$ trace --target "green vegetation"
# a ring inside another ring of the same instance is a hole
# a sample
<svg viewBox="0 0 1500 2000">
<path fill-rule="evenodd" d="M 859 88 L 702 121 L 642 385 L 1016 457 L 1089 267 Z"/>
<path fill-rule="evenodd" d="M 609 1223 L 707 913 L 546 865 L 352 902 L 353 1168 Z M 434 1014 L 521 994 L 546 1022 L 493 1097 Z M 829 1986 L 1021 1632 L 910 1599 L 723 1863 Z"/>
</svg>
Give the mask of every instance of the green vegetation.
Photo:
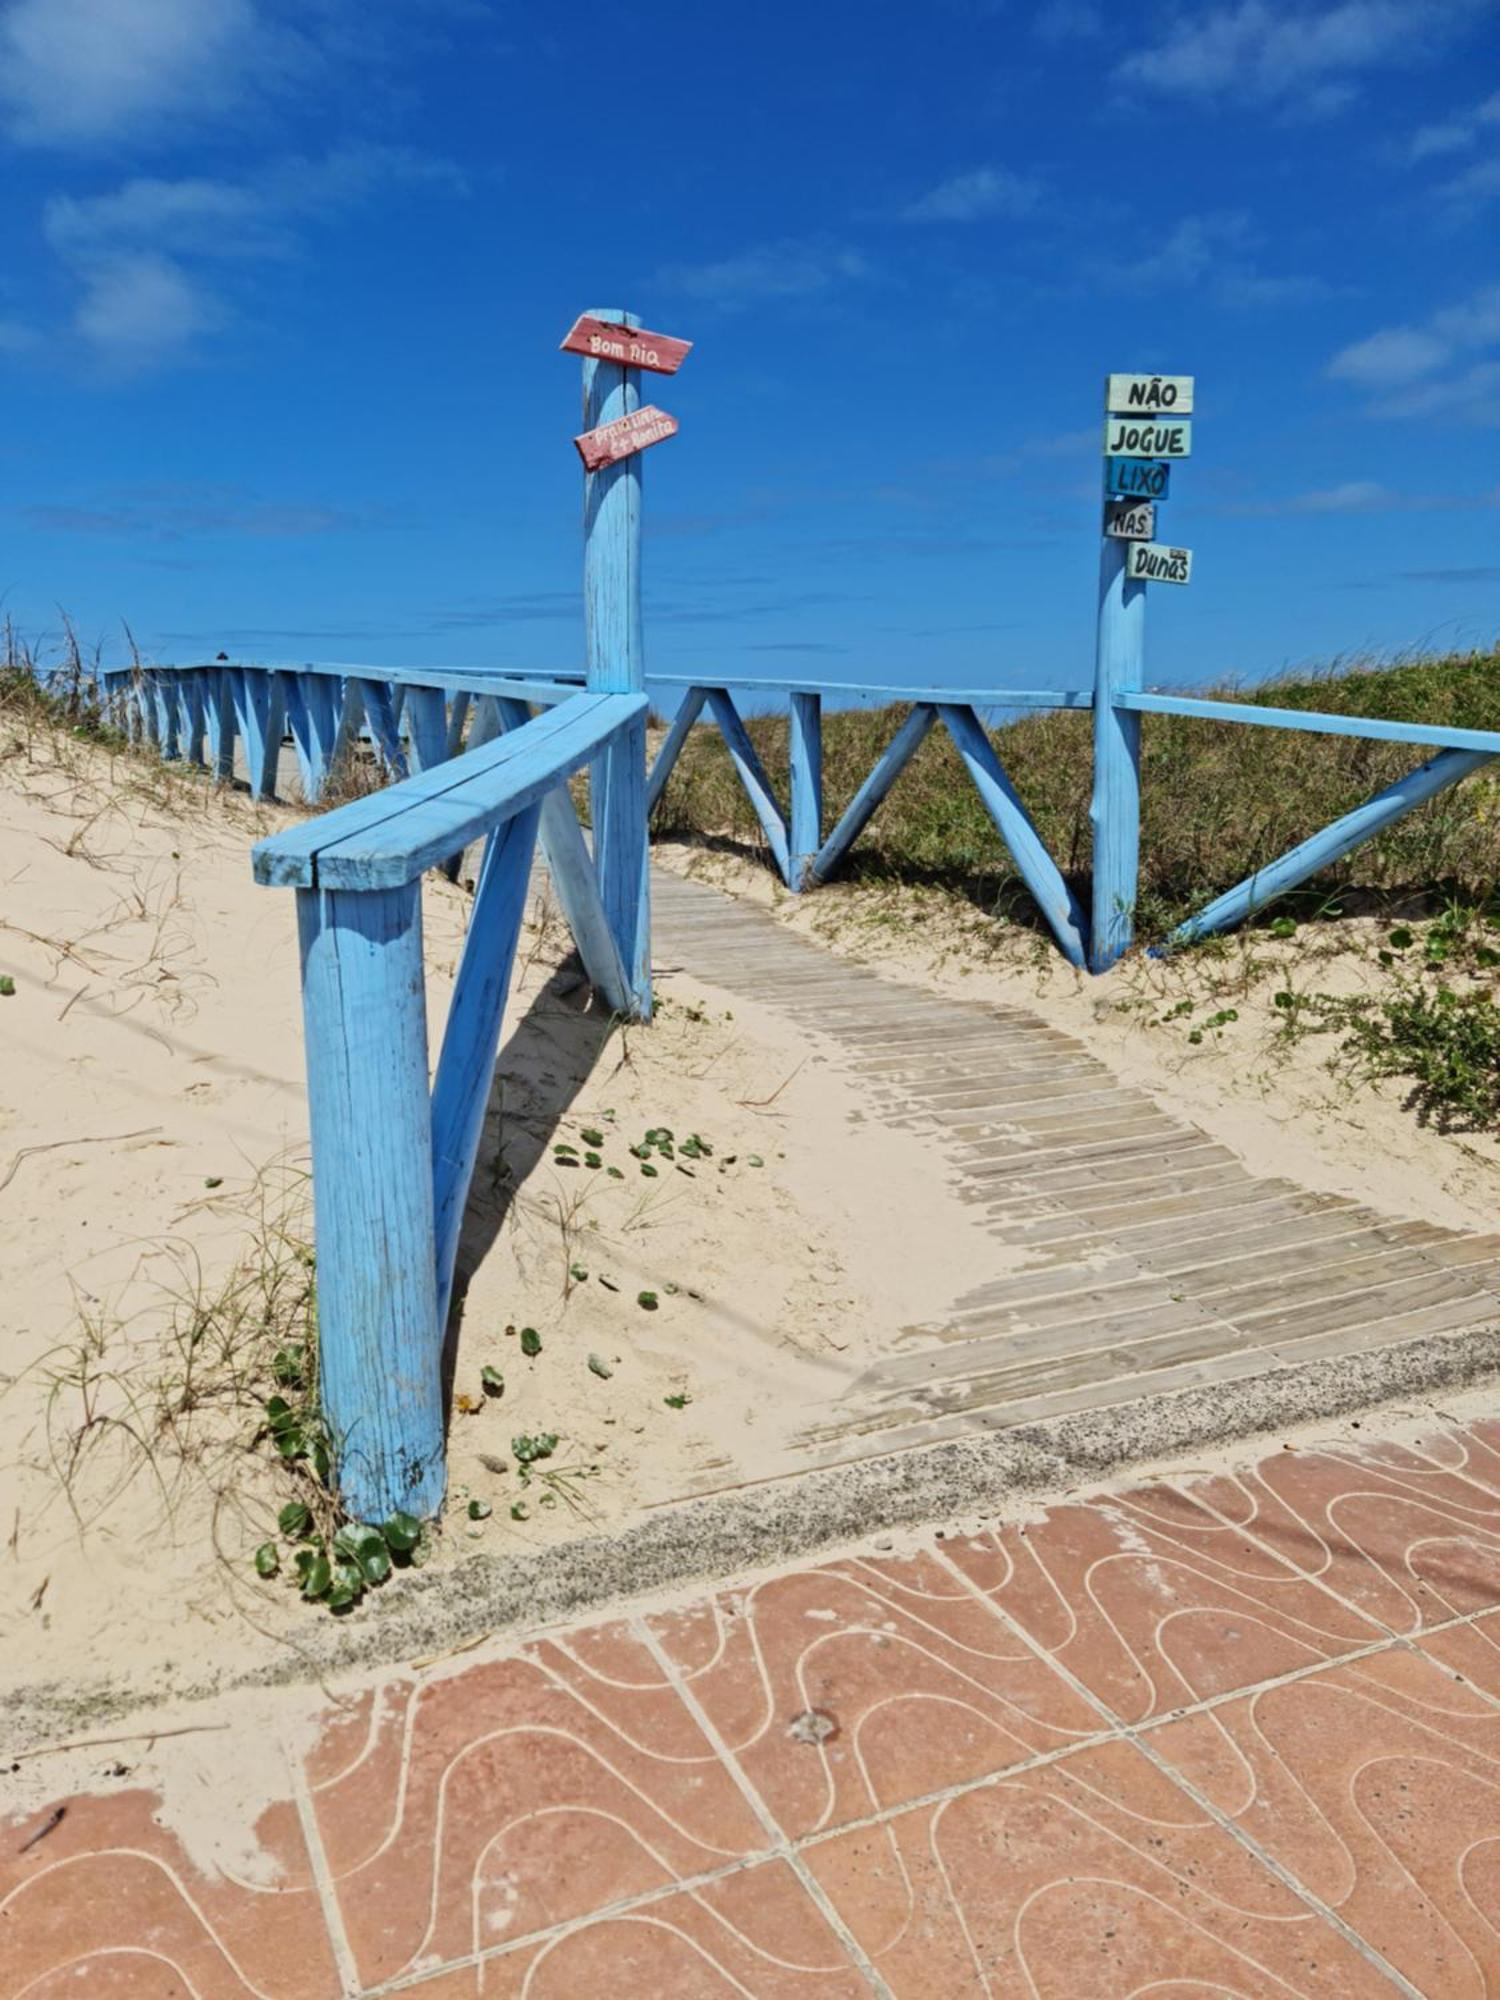
<svg viewBox="0 0 1500 2000">
<path fill-rule="evenodd" d="M 1141 934 L 1149 940 L 1424 760 L 1420 747 L 1173 717 L 1143 717 Z M 971 906 L 1034 925 L 1031 903 L 945 733 L 938 727 L 923 746 L 853 850 L 844 872 L 850 881 L 937 889 Z M 1500 776 L 1482 770 L 1366 845 L 1278 906 L 1278 913 L 1318 911 L 1338 889 L 1346 911 L 1395 892 L 1483 901 L 1500 872 Z M 1285 677 L 1248 691 L 1225 685 L 1206 693 L 1263 705 L 1500 730 L 1500 651 L 1492 651 Z M 1091 717 L 1083 711 L 1030 716 L 995 732 L 998 752 L 1059 865 L 1082 889 L 1090 861 Z M 763 852 L 762 835 L 715 728 L 694 729 L 654 816 L 656 833 Z M 909 711 L 891 708 L 830 713 L 824 719 L 826 825 L 831 826 Z M 749 730 L 777 788 L 786 782 L 787 726 L 784 714 L 750 720 Z"/>
</svg>

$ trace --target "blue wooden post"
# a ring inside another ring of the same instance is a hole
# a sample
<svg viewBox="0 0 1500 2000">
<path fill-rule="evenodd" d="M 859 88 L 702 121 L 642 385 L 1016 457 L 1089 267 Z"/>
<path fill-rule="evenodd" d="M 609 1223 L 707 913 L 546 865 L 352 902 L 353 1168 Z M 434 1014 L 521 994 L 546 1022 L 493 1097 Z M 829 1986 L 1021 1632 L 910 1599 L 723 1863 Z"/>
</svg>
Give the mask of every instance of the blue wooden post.
<svg viewBox="0 0 1500 2000">
<path fill-rule="evenodd" d="M 793 691 L 790 696 L 789 733 L 789 782 L 790 800 L 789 885 L 794 892 L 805 888 L 822 843 L 822 697 L 818 692 Z"/>
<path fill-rule="evenodd" d="M 1349 812 L 1209 904 L 1205 909 L 1179 926 L 1152 956 L 1163 956 L 1170 950 L 1238 923 L 1444 790 L 1497 758 L 1494 752 L 1448 749 Z"/>
<path fill-rule="evenodd" d="M 1107 970 L 1131 946 L 1138 889 L 1140 814 L 1140 716 L 1116 705 L 1119 693 L 1139 691 L 1143 679 L 1145 583 L 1126 579 L 1129 542 L 1102 534 L 1093 720 L 1094 778 L 1090 815 L 1093 838 L 1093 887 L 1088 966 L 1095 974 Z"/>
<path fill-rule="evenodd" d="M 356 1519 L 380 1521 L 399 1508 L 423 1518 L 435 1512 L 444 1494 L 445 1468 L 428 1065 L 419 882 L 366 891 L 303 889 L 297 891 L 310 1123 L 316 1192 L 315 1217 L 319 1301 L 319 1375 L 323 1412 L 337 1453 L 342 1501 Z"/>
<path fill-rule="evenodd" d="M 606 692 L 634 692 L 644 689 L 644 648 L 641 603 L 642 453 L 584 476 L 584 585 L 587 685 Z M 639 1018 L 651 1018 L 649 857 L 646 798 L 646 738 L 644 717 L 620 735 L 593 764 L 590 777 L 595 860 L 602 899 Z M 589 430 L 627 415 L 640 407 L 639 370 L 590 356 L 583 360 L 583 428 Z M 639 327 L 638 317 L 616 310 L 591 310 L 591 317 Z"/>
</svg>

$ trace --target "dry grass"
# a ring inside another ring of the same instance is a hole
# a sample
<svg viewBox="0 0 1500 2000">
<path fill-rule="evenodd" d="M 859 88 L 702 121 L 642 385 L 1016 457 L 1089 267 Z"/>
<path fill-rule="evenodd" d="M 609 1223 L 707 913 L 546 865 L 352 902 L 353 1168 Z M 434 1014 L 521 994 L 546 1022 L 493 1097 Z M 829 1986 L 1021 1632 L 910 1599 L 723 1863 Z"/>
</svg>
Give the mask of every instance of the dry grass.
<svg viewBox="0 0 1500 2000">
<path fill-rule="evenodd" d="M 1145 717 L 1140 930 L 1146 941 L 1423 761 L 1412 746 L 1170 717 Z M 1030 901 L 946 734 L 938 728 L 919 751 L 849 858 L 851 881 L 937 889 L 969 906 L 1034 922 Z M 1308 914 L 1337 891 L 1343 900 L 1437 907 L 1453 895 L 1484 903 L 1500 871 L 1500 779 L 1484 771 L 1433 801 L 1310 882 L 1290 906 Z M 1350 667 L 1210 694 L 1261 704 L 1500 730 L 1500 653 L 1494 651 L 1373 667 Z M 1082 711 L 1025 717 L 994 732 L 997 750 L 1049 848 L 1077 888 L 1084 891 L 1090 862 L 1091 717 Z M 693 731 L 653 818 L 657 833 L 709 843 L 728 841 L 770 858 L 717 730 L 703 725 Z M 908 711 L 891 708 L 830 713 L 824 723 L 826 825 L 833 825 Z M 787 782 L 787 725 L 784 715 L 751 719 L 749 730 L 776 786 Z"/>
</svg>

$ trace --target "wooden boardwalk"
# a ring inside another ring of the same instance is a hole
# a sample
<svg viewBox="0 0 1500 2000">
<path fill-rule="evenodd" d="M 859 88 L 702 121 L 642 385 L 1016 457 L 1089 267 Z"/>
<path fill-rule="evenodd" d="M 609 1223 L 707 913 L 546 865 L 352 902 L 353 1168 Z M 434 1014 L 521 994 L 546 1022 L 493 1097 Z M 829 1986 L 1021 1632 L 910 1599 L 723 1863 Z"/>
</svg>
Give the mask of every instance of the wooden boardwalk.
<svg viewBox="0 0 1500 2000">
<path fill-rule="evenodd" d="M 956 1301 L 934 1298 L 932 1322 L 906 1330 L 899 1347 L 854 1385 L 842 1409 L 807 1432 L 808 1463 L 829 1464 L 1170 1391 L 1242 1380 L 1293 1362 L 1328 1359 L 1500 1320 L 1500 1235 L 1474 1235 L 1380 1213 L 1353 1200 L 1251 1173 L 1231 1149 L 1160 1109 L 1145 1092 L 1124 1086 L 1077 1041 L 1029 1010 L 940 997 L 828 953 L 754 909 L 659 869 L 653 875 L 655 959 L 781 1011 L 861 1083 L 872 1116 L 940 1138 L 963 1199 L 982 1206 L 998 1245 L 996 1278 Z"/>
</svg>

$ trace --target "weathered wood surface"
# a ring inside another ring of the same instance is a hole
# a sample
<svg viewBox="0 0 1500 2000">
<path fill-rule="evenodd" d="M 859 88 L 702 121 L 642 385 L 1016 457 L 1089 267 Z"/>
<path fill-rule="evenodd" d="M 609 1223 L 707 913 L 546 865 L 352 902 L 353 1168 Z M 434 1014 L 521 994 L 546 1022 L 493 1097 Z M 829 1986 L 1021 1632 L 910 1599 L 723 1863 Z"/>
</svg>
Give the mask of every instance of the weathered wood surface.
<svg viewBox="0 0 1500 2000">
<path fill-rule="evenodd" d="M 635 325 L 583 313 L 576 321 L 560 345 L 561 350 L 667 375 L 675 374 L 692 348 L 693 342 L 648 331 Z"/>
<path fill-rule="evenodd" d="M 1328 1359 L 1500 1320 L 1500 1240 L 1381 1214 L 1354 1200 L 1253 1173 L 1227 1146 L 1164 1112 L 1143 1092 L 1120 1083 L 1076 1041 L 1028 1011 L 937 997 L 835 956 L 707 887 L 655 872 L 656 952 L 720 987 L 780 1010 L 859 1086 L 871 1116 L 932 1137 L 961 1197 L 973 1203 L 997 1242 L 997 1277 L 957 1300 L 934 1298 L 932 1313 L 806 1432 L 809 1462 L 832 1463 L 1180 1389 L 1237 1383 L 1303 1359 Z"/>
<path fill-rule="evenodd" d="M 679 426 L 674 416 L 654 405 L 646 405 L 621 417 L 576 436 L 574 441 L 586 470 L 591 473 L 607 468 L 677 434 Z"/>
</svg>

